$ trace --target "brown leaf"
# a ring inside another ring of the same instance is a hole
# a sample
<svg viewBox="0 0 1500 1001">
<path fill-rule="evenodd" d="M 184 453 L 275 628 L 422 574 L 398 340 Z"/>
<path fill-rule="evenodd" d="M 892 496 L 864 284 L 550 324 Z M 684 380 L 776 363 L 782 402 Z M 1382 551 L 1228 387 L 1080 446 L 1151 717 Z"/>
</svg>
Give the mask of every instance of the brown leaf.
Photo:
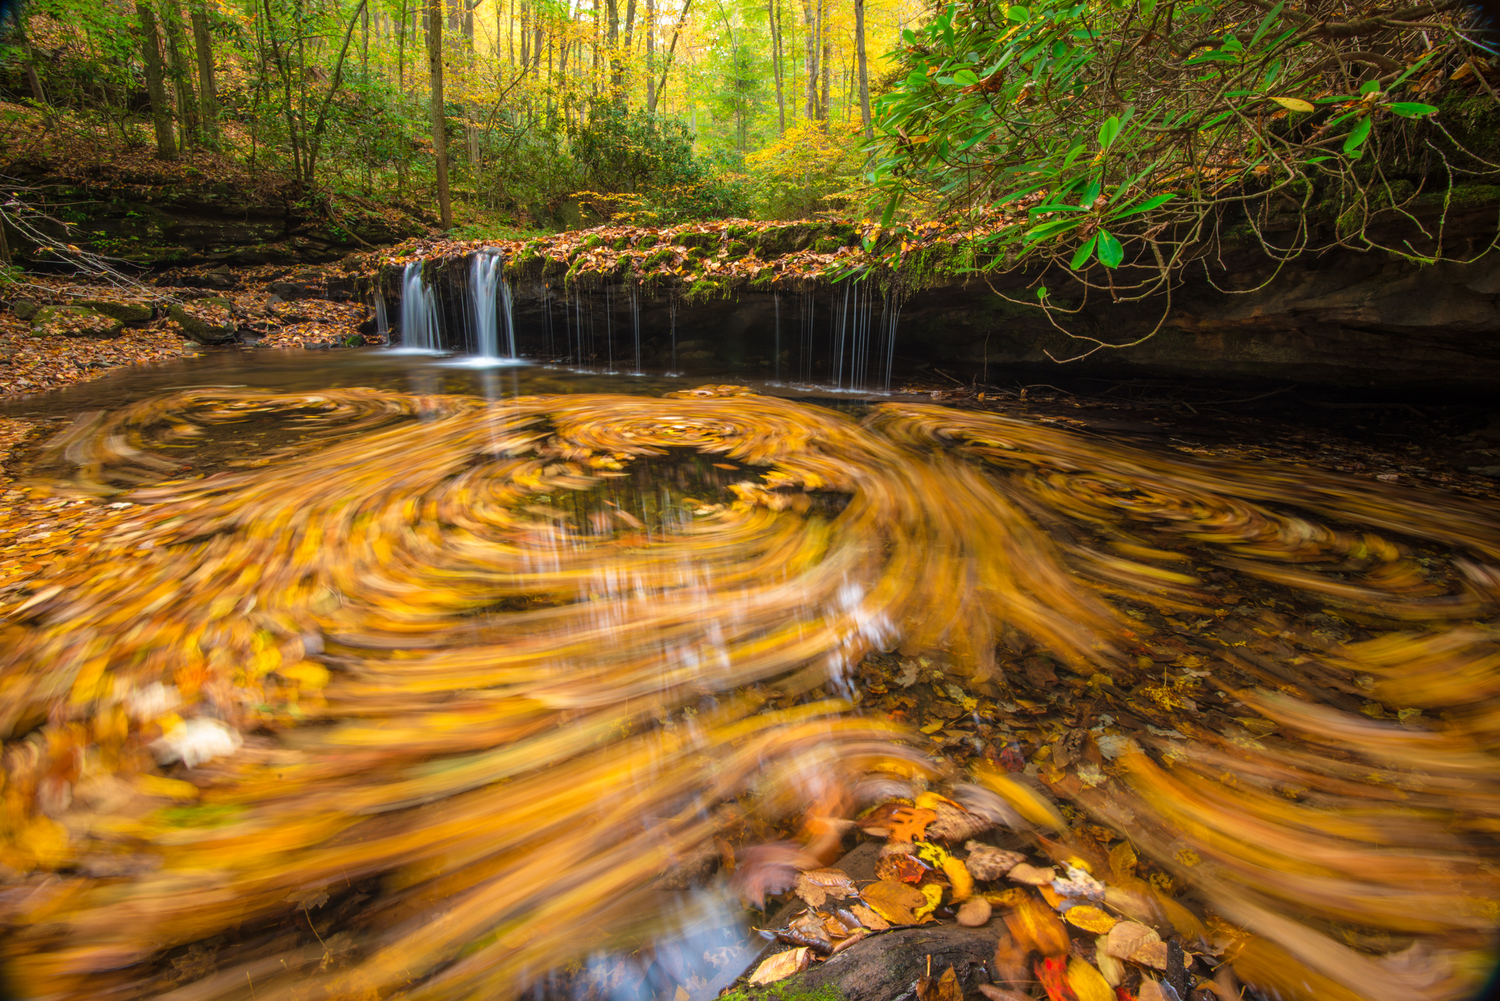
<svg viewBox="0 0 1500 1001">
<path fill-rule="evenodd" d="M 891 926 L 887 921 L 868 907 L 862 904 L 856 904 L 849 908 L 854 917 L 865 927 L 872 931 L 881 931 L 888 930 Z"/>
<path fill-rule="evenodd" d="M 805 946 L 775 954 L 763 961 L 750 976 L 749 983 L 753 985 L 765 985 L 784 979 L 807 969 L 810 962 L 810 949 Z"/>
<path fill-rule="evenodd" d="M 1160 936 L 1152 929 L 1143 924 L 1133 921 L 1123 921 L 1113 926 L 1107 933 L 1106 950 L 1111 956 L 1120 959 L 1129 959 L 1136 950 L 1151 943 L 1160 943 Z"/>
<path fill-rule="evenodd" d="M 967 840 L 992 828 L 994 824 L 990 821 L 957 806 L 939 802 L 934 808 L 937 817 L 927 826 L 926 837 L 955 843 Z"/>
<path fill-rule="evenodd" d="M 934 981 L 925 976 L 919 979 L 916 990 L 917 1001 L 963 1001 L 963 991 L 954 968 L 951 964 L 944 973 Z"/>
<path fill-rule="evenodd" d="M 829 898 L 841 899 L 853 895 L 857 892 L 851 878 L 841 870 L 829 868 L 811 870 L 800 873 L 797 877 L 795 887 L 797 895 L 810 905 L 816 907 L 822 906 Z"/>
<path fill-rule="evenodd" d="M 965 861 L 970 873 L 978 880 L 995 880 L 1004 876 L 1025 860 L 1025 856 L 1017 852 L 1009 851 L 976 841 L 970 840 L 965 847 L 970 854 Z"/>
</svg>

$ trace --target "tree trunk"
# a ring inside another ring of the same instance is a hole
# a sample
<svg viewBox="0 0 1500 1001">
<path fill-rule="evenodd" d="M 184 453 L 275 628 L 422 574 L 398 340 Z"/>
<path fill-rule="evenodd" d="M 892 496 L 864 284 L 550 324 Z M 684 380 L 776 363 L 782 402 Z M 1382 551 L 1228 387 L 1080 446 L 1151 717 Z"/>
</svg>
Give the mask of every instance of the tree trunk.
<svg viewBox="0 0 1500 1001">
<path fill-rule="evenodd" d="M 190 0 L 190 14 L 193 33 L 199 84 L 199 101 L 204 139 L 211 145 L 217 145 L 219 141 L 218 117 L 219 113 L 211 32 L 205 0 Z"/>
<path fill-rule="evenodd" d="M 182 11 L 178 0 L 166 0 L 163 17 L 172 78 L 176 99 L 182 146 L 199 144 L 200 138 L 196 97 L 192 82 L 193 72 L 189 66 Z"/>
<path fill-rule="evenodd" d="M 806 31 L 805 46 L 805 89 L 804 116 L 808 121 L 817 120 L 818 42 L 818 21 L 811 0 L 802 0 Z"/>
<path fill-rule="evenodd" d="M 436 162 L 436 178 L 441 224 L 445 231 L 452 227 L 452 218 L 449 187 L 445 105 L 443 93 L 444 73 L 442 51 L 443 19 L 442 0 L 429 0 L 427 33 L 431 94 L 432 137 Z"/>
<path fill-rule="evenodd" d="M 610 82 L 609 101 L 618 104 L 623 100 L 623 67 L 619 50 L 619 19 L 618 0 L 606 0 L 607 8 L 607 42 L 609 62 Z"/>
<path fill-rule="evenodd" d="M 859 94 L 863 127 L 867 141 L 873 141 L 873 127 L 870 102 L 868 77 L 864 15 L 864 0 L 854 0 L 856 52 Z"/>
<path fill-rule="evenodd" d="M 821 73 L 821 97 L 818 118 L 826 124 L 829 118 L 832 43 L 827 24 L 827 0 L 819 0 L 818 20 L 819 34 L 822 44 Z"/>
<path fill-rule="evenodd" d="M 648 110 L 654 110 L 656 85 L 655 76 L 655 39 L 656 17 L 655 0 L 646 0 L 645 48 L 646 52 L 646 106 Z"/>
<path fill-rule="evenodd" d="M 779 135 L 784 135 L 786 130 L 786 120 L 782 54 L 782 38 L 779 13 L 779 0 L 767 0 L 767 13 L 772 45 L 773 76 L 775 84 L 778 112 L 778 127 Z"/>
<path fill-rule="evenodd" d="M 674 30 L 654 97 L 655 102 L 660 100 L 665 90 L 667 77 L 670 70 L 678 39 L 684 28 L 691 8 L 692 0 L 685 0 L 683 10 L 678 23 Z M 647 111 L 655 112 L 655 103 Z M 696 131 L 696 122 L 693 127 Z"/>
<path fill-rule="evenodd" d="M 142 36 L 142 45 L 148 94 L 150 100 L 158 149 L 157 158 L 170 161 L 176 157 L 176 146 L 166 90 L 156 17 L 149 6 L 142 0 L 136 0 L 136 10 Z"/>
</svg>

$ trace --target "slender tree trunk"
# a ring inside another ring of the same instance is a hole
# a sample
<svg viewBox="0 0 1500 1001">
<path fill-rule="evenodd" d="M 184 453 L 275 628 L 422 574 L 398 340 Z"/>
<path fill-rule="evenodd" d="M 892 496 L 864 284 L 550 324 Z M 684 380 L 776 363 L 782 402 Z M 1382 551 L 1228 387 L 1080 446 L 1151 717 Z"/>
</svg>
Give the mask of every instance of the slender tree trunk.
<svg viewBox="0 0 1500 1001">
<path fill-rule="evenodd" d="M 436 162 L 436 178 L 441 224 L 445 231 L 453 227 L 449 187 L 445 105 L 443 93 L 444 73 L 442 50 L 443 21 L 442 0 L 429 0 L 427 33 L 431 94 L 432 137 Z"/>
<path fill-rule="evenodd" d="M 189 0 L 189 7 L 198 74 L 199 103 L 203 138 L 211 145 L 218 146 L 219 140 L 218 117 L 219 113 L 212 42 L 206 0 Z"/>
<path fill-rule="evenodd" d="M 811 0 L 802 0 L 806 31 L 805 46 L 805 89 L 804 116 L 809 122 L 817 119 L 818 37 L 819 33 L 817 19 Z"/>
<path fill-rule="evenodd" d="M 832 42 L 825 39 L 822 49 L 821 66 L 821 93 L 819 111 L 819 117 L 825 124 L 829 121 L 830 109 L 832 54 Z"/>
<path fill-rule="evenodd" d="M 198 144 L 200 140 L 196 97 L 192 82 L 193 73 L 189 65 L 182 10 L 178 0 L 166 0 L 163 15 L 171 73 L 176 100 L 180 129 L 180 141 L 184 147 Z"/>
<path fill-rule="evenodd" d="M 673 60 L 676 45 L 688 18 L 693 0 L 685 0 L 683 10 L 672 36 L 664 63 L 661 76 L 657 85 L 654 100 L 659 103 L 665 92 L 666 82 Z M 655 112 L 655 103 L 647 111 Z"/>
<path fill-rule="evenodd" d="M 646 68 L 646 99 L 645 104 L 648 110 L 654 110 L 656 85 L 655 74 L 655 43 L 656 13 L 655 0 L 646 0 L 645 52 Z"/>
<path fill-rule="evenodd" d="M 779 13 L 779 0 L 767 0 L 767 13 L 772 45 L 772 60 L 778 112 L 778 134 L 784 136 L 786 129 L 786 122 L 782 54 L 782 40 Z"/>
<path fill-rule="evenodd" d="M 867 141 L 873 141 L 874 136 L 869 92 L 864 15 L 864 0 L 854 0 L 856 47 L 856 55 L 858 67 L 858 81 L 862 123 Z"/>
<path fill-rule="evenodd" d="M 141 30 L 146 79 L 158 148 L 157 158 L 170 161 L 176 157 L 176 145 L 166 91 L 156 16 L 147 3 L 137 0 L 136 11 Z"/>
<path fill-rule="evenodd" d="M 828 85 L 832 77 L 832 54 L 834 54 L 834 47 L 828 27 L 828 0 L 817 0 L 817 37 L 823 45 L 822 69 L 823 79 L 823 88 L 822 99 L 817 106 L 817 116 L 824 123 L 828 122 Z"/>
</svg>

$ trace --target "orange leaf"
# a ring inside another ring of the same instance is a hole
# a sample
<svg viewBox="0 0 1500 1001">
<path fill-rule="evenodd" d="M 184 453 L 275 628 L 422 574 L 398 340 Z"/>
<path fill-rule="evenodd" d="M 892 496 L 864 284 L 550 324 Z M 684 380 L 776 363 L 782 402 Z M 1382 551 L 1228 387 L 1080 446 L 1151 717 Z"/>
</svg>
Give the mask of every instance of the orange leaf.
<svg viewBox="0 0 1500 1001">
<path fill-rule="evenodd" d="M 899 842 L 909 842 L 924 835 L 927 825 L 936 819 L 937 815 L 934 811 L 922 808 L 904 808 L 894 812 L 891 816 L 890 841 Z"/>
</svg>

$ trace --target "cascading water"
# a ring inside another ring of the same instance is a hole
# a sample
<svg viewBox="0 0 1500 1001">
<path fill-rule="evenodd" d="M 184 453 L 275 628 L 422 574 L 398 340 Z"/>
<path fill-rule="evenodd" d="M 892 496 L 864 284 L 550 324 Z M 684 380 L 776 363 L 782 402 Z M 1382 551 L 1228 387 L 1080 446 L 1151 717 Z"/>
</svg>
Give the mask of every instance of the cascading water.
<svg viewBox="0 0 1500 1001">
<path fill-rule="evenodd" d="M 373 303 L 377 329 L 377 333 L 384 342 L 389 343 L 390 329 L 384 294 L 378 290 L 373 298 Z"/>
<path fill-rule="evenodd" d="M 481 252 L 473 255 L 470 267 L 470 288 L 474 309 L 474 326 L 476 353 L 479 357 L 492 359 L 499 357 L 499 335 L 500 317 L 498 308 L 501 288 L 505 283 L 502 276 L 503 258 L 498 254 Z M 507 334 L 510 334 L 508 285 L 504 290 Z M 510 335 L 509 356 L 514 358 L 514 337 Z"/>
<path fill-rule="evenodd" d="M 441 349 L 436 297 L 434 291 L 423 283 L 422 261 L 412 261 L 406 265 L 403 276 L 403 292 L 401 308 L 403 347 L 431 351 Z"/>
</svg>

